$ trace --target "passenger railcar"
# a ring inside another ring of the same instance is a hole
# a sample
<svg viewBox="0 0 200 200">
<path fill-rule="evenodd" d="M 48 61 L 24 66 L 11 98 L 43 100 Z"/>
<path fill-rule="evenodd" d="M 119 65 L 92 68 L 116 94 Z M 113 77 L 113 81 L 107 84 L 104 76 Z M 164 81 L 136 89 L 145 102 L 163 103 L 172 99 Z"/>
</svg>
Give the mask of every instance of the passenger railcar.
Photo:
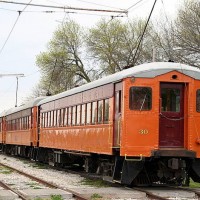
<svg viewBox="0 0 200 200">
<path fill-rule="evenodd" d="M 0 135 L 0 139 L 3 152 L 4 151 L 11 154 L 16 155 L 27 156 L 31 156 L 32 152 L 34 149 L 38 144 L 38 131 L 37 116 L 38 118 L 37 109 L 37 103 L 41 100 L 45 98 L 46 97 L 38 97 L 37 99 L 31 100 L 27 103 L 26 104 L 19 107 L 12 108 L 8 110 L 1 113 L 0 118 L 1 130 Z"/>
<path fill-rule="evenodd" d="M 83 167 L 86 172 L 95 172 L 102 175 L 105 179 L 130 185 L 149 184 L 155 183 L 170 184 L 188 184 L 190 176 L 195 181 L 200 182 L 200 139 L 199 135 L 200 125 L 200 69 L 177 63 L 163 62 L 158 63 L 152 63 L 136 66 L 76 88 L 44 99 L 39 102 L 36 107 L 37 119 L 35 119 L 37 130 L 37 146 L 35 141 L 31 148 L 33 149 L 32 158 L 42 162 L 46 162 L 56 165 L 64 165 L 77 164 Z M 2 116 L 7 121 L 11 112 Z M 4 149 L 8 145 L 6 140 L 4 145 Z M 11 144 L 21 145 L 15 141 Z M 7 128 L 5 135 L 9 135 Z M 17 132 L 13 130 L 18 138 Z"/>
</svg>

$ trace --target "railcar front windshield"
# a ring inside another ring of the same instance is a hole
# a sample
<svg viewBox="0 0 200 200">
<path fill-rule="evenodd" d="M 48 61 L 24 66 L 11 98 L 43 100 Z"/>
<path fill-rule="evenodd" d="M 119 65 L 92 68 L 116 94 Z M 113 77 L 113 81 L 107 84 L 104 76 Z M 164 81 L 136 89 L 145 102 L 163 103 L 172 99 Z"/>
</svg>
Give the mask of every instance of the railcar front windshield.
<svg viewBox="0 0 200 200">
<path fill-rule="evenodd" d="M 152 106 L 152 89 L 148 87 L 132 87 L 130 88 L 129 97 L 129 107 L 131 110 L 135 110 L 144 111 L 151 110 Z"/>
</svg>

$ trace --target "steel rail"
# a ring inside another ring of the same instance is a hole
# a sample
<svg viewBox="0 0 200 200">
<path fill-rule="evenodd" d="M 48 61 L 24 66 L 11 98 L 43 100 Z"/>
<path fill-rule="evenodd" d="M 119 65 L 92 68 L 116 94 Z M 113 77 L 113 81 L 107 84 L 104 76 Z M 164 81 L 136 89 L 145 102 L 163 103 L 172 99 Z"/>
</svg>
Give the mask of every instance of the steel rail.
<svg viewBox="0 0 200 200">
<path fill-rule="evenodd" d="M 17 169 L 5 164 L 1 163 L 0 164 L 1 165 L 16 172 L 29 178 L 50 188 L 60 189 L 66 191 L 70 193 L 72 193 L 73 197 L 77 199 L 78 200 L 88 200 L 88 198 L 86 198 L 77 192 L 73 191 L 74 190 L 64 188 L 56 185 L 52 183 L 48 182 L 44 180 L 27 173 Z M 23 200 L 27 200 L 27 197 L 26 199 L 25 196 Z M 24 196 L 21 193 L 18 194 Z M 1 185 L 1 181 L 0 183 Z"/>
<path fill-rule="evenodd" d="M 152 197 L 152 199 L 163 200 L 169 200 L 169 198 L 167 198 L 154 194 L 153 193 L 148 191 L 144 189 L 133 187 L 135 188 L 131 188 L 131 189 L 142 192 L 146 193 L 147 197 L 151 199 Z"/>
<path fill-rule="evenodd" d="M 26 197 L 18 191 L 12 188 L 7 184 L 1 181 L 0 182 L 0 186 L 6 190 L 9 190 L 18 195 L 18 197 L 22 199 L 23 200 L 31 200 L 27 197 Z"/>
<path fill-rule="evenodd" d="M 200 192 L 199 192 L 194 189 L 190 188 L 178 187 L 170 186 L 170 188 L 179 189 L 185 191 L 193 192 L 194 193 L 199 197 L 200 197 Z"/>
</svg>

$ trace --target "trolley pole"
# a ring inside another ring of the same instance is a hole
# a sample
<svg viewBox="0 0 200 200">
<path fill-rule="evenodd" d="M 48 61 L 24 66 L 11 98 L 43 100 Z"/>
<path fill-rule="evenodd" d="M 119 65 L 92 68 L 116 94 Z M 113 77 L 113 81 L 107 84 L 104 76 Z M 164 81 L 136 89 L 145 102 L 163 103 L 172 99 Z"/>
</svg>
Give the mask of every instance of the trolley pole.
<svg viewBox="0 0 200 200">
<path fill-rule="evenodd" d="M 24 74 L 0 74 L 0 78 L 7 76 L 15 76 L 17 80 L 16 91 L 16 96 L 15 107 L 17 107 L 18 93 L 18 81 L 19 77 L 24 77 Z"/>
</svg>

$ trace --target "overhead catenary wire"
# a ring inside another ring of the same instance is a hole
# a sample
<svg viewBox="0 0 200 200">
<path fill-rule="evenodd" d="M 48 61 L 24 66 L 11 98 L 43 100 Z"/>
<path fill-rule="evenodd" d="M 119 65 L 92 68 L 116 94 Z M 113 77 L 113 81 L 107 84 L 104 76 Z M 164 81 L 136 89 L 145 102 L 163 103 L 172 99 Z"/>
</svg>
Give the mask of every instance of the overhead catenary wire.
<svg viewBox="0 0 200 200">
<path fill-rule="evenodd" d="M 101 9 L 85 8 L 77 7 L 61 6 L 48 5 L 40 4 L 34 4 L 30 3 L 27 5 L 32 6 L 39 7 L 54 8 L 56 9 L 71 10 L 87 11 L 97 12 L 101 12 L 116 13 L 122 13 L 127 14 L 127 11 L 125 10 L 113 10 Z M 20 2 L 8 1 L 4 1 L 0 0 L 0 3 L 16 4 L 21 5 L 26 5 L 28 4 L 26 3 Z"/>
<path fill-rule="evenodd" d="M 133 62 L 131 66 L 128 67 L 130 67 L 134 66 L 134 65 L 136 61 L 137 52 L 138 52 L 140 45 L 142 41 L 147 27 L 150 19 L 153 11 L 156 3 L 158 1 L 156 0 L 155 0 L 152 7 L 151 11 L 148 18 L 143 31 L 141 36 L 137 47 L 133 58 Z"/>
<path fill-rule="evenodd" d="M 127 10 L 127 11 L 131 9 L 141 2 L 145 0 L 140 0 L 138 1 L 134 4 L 125 10 Z"/>
<path fill-rule="evenodd" d="M 25 7 L 24 7 L 22 11 L 18 11 L 18 16 L 14 23 L 13 28 L 12 26 L 11 30 L 8 35 L 3 45 L 0 50 L 0 54 L 1 54 L 10 37 L 18 21 L 21 14 L 28 6 L 32 1 L 33 0 L 30 0 L 29 3 L 27 3 Z"/>
<path fill-rule="evenodd" d="M 130 9 L 131 9 L 137 5 L 141 2 L 145 0 L 140 0 L 138 1 L 131 6 L 126 9 L 125 8 L 126 11 L 127 16 Z M 111 19 L 107 22 L 109 23 L 115 18 L 119 17 L 123 17 L 124 16 L 117 15 L 115 16 L 111 16 Z"/>
<path fill-rule="evenodd" d="M 83 12 L 66 11 L 62 10 L 64 11 L 47 10 L 39 11 L 33 10 L 29 11 L 31 10 L 27 11 L 23 11 L 25 14 L 25 12 L 28 13 L 45 13 L 49 14 L 56 13 L 63 13 L 70 14 L 85 15 L 93 16 L 108 17 L 114 18 L 117 17 L 125 17 L 125 15 L 119 15 L 115 16 L 111 15 L 91 13 Z M 11 9 L 0 8 L 0 10 L 3 10 L 13 12 L 18 12 L 17 10 Z"/>
<path fill-rule="evenodd" d="M 93 5 L 95 5 L 99 6 L 104 7 L 115 9 L 123 10 L 123 9 L 111 6 L 101 4 L 88 1 L 82 0 L 75 0 L 77 1 L 87 3 Z M 45 0 L 47 1 L 58 4 L 59 5 L 65 5 L 60 3 L 59 3 L 55 1 L 49 0 Z"/>
</svg>

